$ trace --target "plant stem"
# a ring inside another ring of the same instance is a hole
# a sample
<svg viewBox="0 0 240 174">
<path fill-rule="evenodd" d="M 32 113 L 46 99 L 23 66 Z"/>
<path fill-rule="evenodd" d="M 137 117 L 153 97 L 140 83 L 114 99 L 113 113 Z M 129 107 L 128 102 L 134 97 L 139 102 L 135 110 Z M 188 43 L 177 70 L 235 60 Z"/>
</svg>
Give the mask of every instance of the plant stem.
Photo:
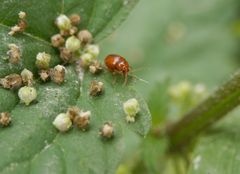
<svg viewBox="0 0 240 174">
<path fill-rule="evenodd" d="M 170 140 L 170 151 L 182 151 L 192 143 L 198 135 L 209 127 L 236 107 L 240 104 L 240 71 L 239 71 L 232 76 L 230 80 L 223 85 L 218 89 L 204 101 L 195 108 L 185 115 L 181 120 L 177 122 L 167 129 L 167 134 Z"/>
</svg>

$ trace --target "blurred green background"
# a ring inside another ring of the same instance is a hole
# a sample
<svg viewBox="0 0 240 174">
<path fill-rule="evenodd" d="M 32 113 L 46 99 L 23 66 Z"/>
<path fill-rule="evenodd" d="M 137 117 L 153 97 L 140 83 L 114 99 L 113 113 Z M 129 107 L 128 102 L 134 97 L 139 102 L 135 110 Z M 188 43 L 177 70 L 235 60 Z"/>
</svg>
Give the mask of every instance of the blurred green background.
<svg viewBox="0 0 240 174">
<path fill-rule="evenodd" d="M 160 111 L 151 110 L 153 115 L 153 120 L 161 121 L 162 114 L 166 113 L 164 103 L 167 86 L 164 79 L 170 79 L 172 84 L 185 80 L 189 81 L 194 84 L 199 83 L 205 84 L 210 91 L 227 79 L 240 65 L 239 48 L 240 29 L 239 6 L 240 2 L 236 0 L 203 0 L 199 1 L 195 0 L 140 0 L 139 3 L 121 27 L 109 37 L 100 43 L 101 49 L 101 60 L 109 53 L 116 53 L 125 57 L 129 62 L 133 69 L 141 69 L 134 74 L 148 81 L 149 85 L 137 80 L 136 86 L 139 91 L 145 98 L 149 102 L 150 108 L 158 108 Z M 126 157 L 119 169 L 118 174 L 139 173 L 162 173 L 162 164 L 161 166 L 162 159 L 159 154 L 163 153 L 166 145 L 165 140 L 158 140 L 150 136 L 139 146 L 140 140 L 136 137 L 130 136 L 125 138 L 129 143 Z M 150 102 L 155 94 L 161 98 Z M 151 106 L 154 102 L 156 106 Z M 156 89 L 160 89 L 156 93 Z"/>
<path fill-rule="evenodd" d="M 175 81 L 184 80 L 189 80 L 195 82 L 203 82 L 209 85 L 214 86 L 225 78 L 239 66 L 239 62 L 237 58 L 237 54 L 236 25 L 239 6 L 238 0 L 203 0 L 199 1 L 195 0 L 140 0 L 139 4 L 135 8 L 128 18 L 117 31 L 101 43 L 102 52 L 101 53 L 101 58 L 110 53 L 118 53 L 126 57 L 134 69 L 143 68 L 147 68 L 135 73 L 151 83 L 148 84 L 140 83 L 136 85 L 146 98 L 150 90 L 156 81 L 166 76 L 170 76 Z"/>
</svg>

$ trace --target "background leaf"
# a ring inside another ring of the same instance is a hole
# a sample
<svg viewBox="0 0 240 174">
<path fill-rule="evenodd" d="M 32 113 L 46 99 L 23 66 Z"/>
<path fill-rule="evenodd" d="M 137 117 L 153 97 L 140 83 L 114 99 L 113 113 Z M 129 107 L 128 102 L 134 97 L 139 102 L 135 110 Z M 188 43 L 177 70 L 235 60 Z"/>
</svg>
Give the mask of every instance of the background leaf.
<svg viewBox="0 0 240 174">
<path fill-rule="evenodd" d="M 125 24 L 122 26 L 107 39 L 100 43 L 104 45 L 104 49 L 101 53 L 102 57 L 110 52 L 115 52 L 121 54 L 127 58 L 134 69 L 142 69 L 137 73 L 141 77 L 150 82 L 147 85 L 141 82 L 136 86 L 146 99 L 158 81 L 169 76 L 172 82 L 178 82 L 184 80 L 188 80 L 197 83 L 201 82 L 205 83 L 211 88 L 222 83 L 225 78 L 237 68 L 239 64 L 236 54 L 238 43 L 232 32 L 232 26 L 238 11 L 238 1 L 234 0 L 224 1 L 226 0 L 216 0 L 210 1 L 206 0 L 197 2 L 193 0 L 186 0 L 182 1 L 174 0 L 164 0 L 160 1 L 141 1 L 131 14 Z"/>
<path fill-rule="evenodd" d="M 169 84 L 169 82 L 171 80 L 167 79 L 160 82 L 158 82 L 154 88 L 149 95 L 150 95 L 148 101 L 150 111 L 152 116 L 153 122 L 153 126 L 159 126 L 160 124 L 162 127 L 165 122 L 166 124 L 167 115 L 169 111 L 169 106 L 168 106 L 170 101 L 168 93 Z"/>
<path fill-rule="evenodd" d="M 171 79 L 173 84 L 183 80 L 187 80 L 195 83 L 204 83 L 210 91 L 227 79 L 232 72 L 239 67 L 239 55 L 235 55 L 239 47 L 239 43 L 236 38 L 236 33 L 239 37 L 239 24 L 239 2 L 235 0 L 226 1 L 222 0 L 215 0 L 211 1 L 205 0 L 201 1 L 187 0 L 180 1 L 176 0 L 163 0 L 159 1 L 141 1 L 131 14 L 126 22 L 126 24 L 122 26 L 107 39 L 101 42 L 105 49 L 101 52 L 103 56 L 110 52 L 115 52 L 123 55 L 127 58 L 134 69 L 141 68 L 140 72 L 133 72 L 149 82 L 147 85 L 143 83 L 139 82 L 137 88 L 149 102 L 151 108 L 155 108 L 156 103 L 152 104 L 151 99 L 155 98 L 151 94 L 159 87 L 159 93 L 161 93 L 158 83 L 166 77 Z M 214 158 L 215 154 L 222 154 L 216 147 L 214 152 L 212 150 L 210 164 L 206 159 L 205 164 L 209 165 L 218 163 L 211 163 Z M 127 161 L 139 161 L 133 155 L 129 154 Z M 207 173 L 209 168 L 203 168 L 201 173 Z M 232 32 L 233 24 L 236 24 L 235 33 Z M 159 102 L 159 108 L 166 106 Z M 143 169 L 143 163 L 140 163 L 138 167 Z M 221 141 L 223 146 L 229 143 Z M 141 150 L 142 144 L 135 152 Z M 144 173 L 152 173 L 150 167 L 148 172 Z M 231 127 L 229 127 L 228 133 L 231 131 Z M 159 157 L 164 156 L 160 152 Z M 152 115 L 157 111 L 153 110 Z"/>
<path fill-rule="evenodd" d="M 229 114 L 231 115 L 222 121 L 212 129 L 203 137 L 199 141 L 197 147 L 194 151 L 192 156 L 192 160 L 190 168 L 189 174 L 201 174 L 207 172 L 213 174 L 227 174 L 238 173 L 240 172 L 239 163 L 239 154 L 240 156 L 239 147 L 239 139 L 240 141 L 239 132 L 239 109 Z"/>
</svg>

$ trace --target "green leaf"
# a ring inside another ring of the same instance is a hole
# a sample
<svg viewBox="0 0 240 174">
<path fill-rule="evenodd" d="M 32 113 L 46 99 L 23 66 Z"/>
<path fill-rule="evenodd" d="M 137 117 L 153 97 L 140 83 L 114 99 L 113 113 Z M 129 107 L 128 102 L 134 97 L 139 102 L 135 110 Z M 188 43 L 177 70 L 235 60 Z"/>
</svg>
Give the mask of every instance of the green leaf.
<svg viewBox="0 0 240 174">
<path fill-rule="evenodd" d="M 17 104 L 11 111 L 11 115 L 13 122 L 10 127 L 5 129 L 1 128 L 0 135 L 1 142 L 0 143 L 1 152 L 0 167 L 0 171 L 2 172 L 7 170 L 10 174 L 11 173 L 9 169 L 13 169 L 21 165 L 25 165 L 27 161 L 29 161 L 42 151 L 47 144 L 52 143 L 56 136 L 57 132 L 53 126 L 52 123 L 53 120 L 58 113 L 65 111 L 68 106 L 74 104 L 79 95 L 79 85 L 76 80 L 77 80 L 77 76 L 72 69 L 68 69 L 68 71 L 65 84 L 61 86 L 51 83 L 43 85 L 38 84 L 38 89 L 37 87 L 38 94 L 37 103 L 29 106 L 25 106 L 22 104 Z"/>
<path fill-rule="evenodd" d="M 45 52 L 51 54 L 52 58 L 51 59 L 50 65 L 52 66 L 60 62 L 57 51 L 50 46 L 52 45 L 48 42 L 32 35 L 28 33 L 20 34 L 17 35 L 13 37 L 7 34 L 10 30 L 8 26 L 2 25 L 0 23 L 0 45 L 1 43 L 0 50 L 0 77 L 2 77 L 9 74 L 19 72 L 23 69 L 26 68 L 36 73 L 37 71 L 37 67 L 35 66 L 36 56 L 38 52 Z M 3 59 L 7 56 L 8 46 L 9 43 L 14 43 L 20 48 L 22 56 L 22 59 L 19 64 L 15 65 L 14 65 Z M 16 13 L 17 14 L 18 10 Z"/>
<path fill-rule="evenodd" d="M 25 11 L 28 15 L 27 17 L 28 27 L 26 31 L 29 35 L 48 41 L 51 35 L 57 33 L 57 29 L 54 25 L 54 20 L 59 14 L 63 13 L 67 15 L 70 15 L 74 13 L 80 14 L 82 21 L 80 25 L 81 28 L 89 29 L 93 34 L 95 36 L 95 40 L 98 41 L 104 38 L 120 25 L 134 6 L 135 6 L 138 0 L 115 0 L 110 2 L 107 0 L 70 0 L 72 1 L 64 0 L 50 0 L 52 1 L 44 0 L 40 1 L 34 0 L 15 0 L 11 1 L 5 0 L 1 0 L 0 15 L 0 25 L 11 26 L 15 25 L 18 19 L 18 15 L 17 15 L 19 11 Z"/>
<path fill-rule="evenodd" d="M 96 42 L 98 42 L 109 34 L 120 25 L 134 6 L 135 6 L 138 0 L 134 0 L 130 1 L 126 0 L 117 0 L 109 2 L 108 0 L 83 0 L 65 1 L 55 0 L 49 1 L 45 0 L 41 1 L 34 0 L 30 1 L 26 0 L 21 1 L 17 0 L 10 1 L 4 0 L 0 0 L 1 5 L 0 8 L 0 45 L 1 43 L 0 52 L 0 77 L 13 72 L 18 72 L 24 67 L 32 70 L 36 70 L 36 67 L 34 66 L 36 54 L 44 51 L 51 54 L 53 58 L 52 59 L 51 65 L 59 63 L 59 60 L 57 56 L 57 51 L 51 47 L 49 42 L 52 35 L 58 33 L 58 31 L 54 23 L 55 18 L 62 13 L 69 15 L 76 13 L 81 15 L 82 22 L 78 28 L 85 29 L 89 29 L 93 34 Z M 15 43 L 20 46 L 22 53 L 23 60 L 20 65 L 14 66 L 6 63 L 6 61 L 2 59 L 6 57 L 7 47 L 8 43 Z M 27 14 L 27 20 L 28 26 L 23 34 L 19 34 L 13 37 L 6 35 L 10 31 L 10 27 L 15 26 L 18 20 L 18 13 L 24 10 Z"/>
<path fill-rule="evenodd" d="M 142 172 L 143 173 L 158 173 L 159 171 L 163 171 L 166 159 L 165 153 L 167 145 L 167 143 L 166 139 L 161 138 L 157 137 L 157 138 L 152 136 L 148 136 L 144 141 L 141 148 L 142 152 L 142 158 L 144 166 L 146 171 Z"/>
<path fill-rule="evenodd" d="M 239 149 L 240 145 L 239 126 L 239 109 L 230 114 L 230 116 L 223 120 L 217 125 L 206 135 L 200 139 L 196 148 L 193 153 L 191 165 L 189 170 L 189 174 L 204 174 L 207 172 L 211 174 L 226 174 L 239 173 L 240 171 L 239 162 L 240 158 L 240 153 Z"/>
<path fill-rule="evenodd" d="M 129 0 L 116 0 L 110 3 L 106 0 L 95 0 L 65 1 L 55 0 L 50 2 L 45 0 L 41 1 L 28 1 L 26 0 L 22 1 L 16 0 L 12 1 L 2 0 L 0 10 L 0 45 L 1 43 L 0 52 L 2 53 L 0 56 L 0 77 L 10 73 L 19 71 L 24 67 L 32 70 L 36 70 L 36 67 L 34 66 L 36 53 L 44 51 L 53 55 L 51 65 L 59 63 L 56 50 L 51 47 L 49 42 L 52 35 L 58 32 L 54 22 L 55 18 L 61 13 L 64 13 L 68 15 L 75 13 L 80 14 L 82 21 L 79 27 L 83 29 L 89 29 L 95 37 L 95 41 L 99 41 L 112 32 L 126 17 L 130 11 L 139 0 L 127 1 Z M 23 60 L 20 65 L 12 66 L 14 65 L 7 64 L 3 58 L 6 57 L 7 47 L 8 43 L 15 43 L 20 46 L 22 53 Z M 28 26 L 24 34 L 18 35 L 14 37 L 8 36 L 7 34 L 12 26 L 16 25 L 18 18 L 18 12 L 25 11 L 27 14 L 27 20 Z"/>
<path fill-rule="evenodd" d="M 4 89 L 0 88 L 0 112 L 9 111 L 14 108 L 18 101 L 18 99 L 16 95 L 15 95 L 13 91 L 11 91 Z"/>
<path fill-rule="evenodd" d="M 148 103 L 150 111 L 152 116 L 153 122 L 153 126 L 156 126 L 160 124 L 162 125 L 167 119 L 167 115 L 169 111 L 169 104 L 170 100 L 168 95 L 169 81 L 170 80 L 166 79 L 157 83 L 156 83 L 149 96 Z"/>
<path fill-rule="evenodd" d="M 44 84 L 40 82 L 36 82 L 35 86 L 38 93 L 37 102 L 33 103 L 29 106 L 25 106 L 19 103 L 17 95 L 17 91 L 7 90 L 0 88 L 0 112 L 9 111 L 12 117 L 12 123 L 10 127 L 4 128 L 0 128 L 0 152 L 1 156 L 0 161 L 0 173 L 15 173 L 19 174 L 34 173 L 68 174 L 81 173 L 114 173 L 123 155 L 127 145 L 125 137 L 130 130 L 136 136 L 142 137 L 146 135 L 151 125 L 150 113 L 145 102 L 135 91 L 131 85 L 123 86 L 121 79 L 117 84 L 112 85 L 112 75 L 108 72 L 96 77 L 86 74 L 83 81 L 79 85 L 79 76 L 73 67 L 67 67 L 66 79 L 63 85 L 57 85 L 51 82 Z M 50 63 L 52 67 L 57 64 L 61 63 L 59 57 L 59 52 L 50 46 L 50 37 L 59 31 L 54 25 L 54 21 L 57 16 L 62 13 L 69 15 L 73 13 L 77 13 L 81 15 L 81 20 L 80 29 L 89 29 L 93 34 L 96 42 L 100 41 L 118 27 L 139 0 L 116 0 L 112 1 L 104 0 L 81 0 L 63 1 L 55 0 L 51 1 L 23 0 L 24 1 L 16 0 L 10 1 L 4 0 L 0 0 L 0 78 L 12 73 L 20 73 L 25 67 L 37 74 L 37 69 L 35 65 L 36 56 L 38 52 L 45 52 L 51 54 L 52 58 Z M 72 105 L 76 105 L 83 109 L 92 111 L 90 131 L 84 132 L 74 128 L 67 133 L 60 133 L 53 127 L 52 122 L 57 114 L 62 112 L 66 112 L 67 108 Z M 129 124 L 125 121 L 125 114 L 122 107 L 123 102 L 133 97 L 138 99 L 141 109 L 139 114 L 135 123 Z M 7 34 L 12 26 L 18 22 L 18 11 L 25 11 L 27 14 L 27 20 L 28 26 L 24 33 L 20 33 L 13 36 Z M 4 59 L 7 55 L 8 47 L 9 43 L 14 43 L 19 46 L 22 54 L 22 59 L 18 65 L 13 65 Z M 101 96 L 94 98 L 90 97 L 88 92 L 90 81 L 97 78 L 105 83 L 105 93 Z M 98 134 L 99 128 L 107 121 L 112 121 L 115 131 L 115 137 L 108 141 L 101 139 Z"/>
<path fill-rule="evenodd" d="M 65 134 L 57 133 L 52 125 L 52 121 L 57 114 L 66 110 L 67 106 L 73 104 L 79 93 L 78 83 L 75 83 L 76 74 L 69 70 L 67 81 L 62 87 L 52 84 L 41 85 L 38 89 L 39 93 L 38 103 L 29 107 L 25 107 L 21 105 L 17 105 L 12 112 L 14 122 L 12 126 L 2 131 L 0 137 L 5 140 L 0 143 L 0 147 L 5 150 L 1 152 L 0 166 L 2 173 L 24 173 L 24 169 L 30 171 L 29 173 L 46 173 L 48 170 L 51 173 L 114 173 L 118 164 L 122 157 L 125 147 L 124 137 L 127 131 L 131 130 L 139 135 L 145 136 L 150 127 L 150 121 L 149 112 L 145 103 L 134 91 L 131 87 L 122 87 L 121 82 L 113 85 L 111 75 L 107 72 L 103 75 L 95 78 L 89 75 L 85 76 L 82 92 L 77 102 L 77 106 L 85 110 L 90 110 L 92 114 L 90 131 L 82 132 L 76 128 Z M 141 111 L 137 118 L 136 122 L 131 124 L 126 123 L 122 103 L 128 99 L 133 97 L 138 99 L 140 103 Z M 101 96 L 94 98 L 88 95 L 90 81 L 94 79 L 98 79 L 104 82 L 105 86 L 105 93 Z M 115 137 L 111 140 L 103 140 L 98 134 L 99 128 L 107 121 L 111 121 L 115 129 Z M 8 145 L 14 142 L 11 146 Z"/>
</svg>

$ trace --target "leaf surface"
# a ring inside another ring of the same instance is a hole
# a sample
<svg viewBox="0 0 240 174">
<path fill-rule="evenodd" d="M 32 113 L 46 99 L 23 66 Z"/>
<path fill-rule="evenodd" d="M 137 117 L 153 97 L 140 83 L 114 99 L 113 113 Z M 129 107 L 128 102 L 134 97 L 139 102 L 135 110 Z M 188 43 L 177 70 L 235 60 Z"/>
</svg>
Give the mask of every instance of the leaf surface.
<svg viewBox="0 0 240 174">
<path fill-rule="evenodd" d="M 142 98 L 135 91 L 131 85 L 127 86 L 123 86 L 121 80 L 112 86 L 112 75 L 108 72 L 96 77 L 86 74 L 82 83 L 80 85 L 78 76 L 73 65 L 68 67 L 65 82 L 61 85 L 57 85 L 51 82 L 45 84 L 38 81 L 35 84 L 38 94 L 37 101 L 28 106 L 21 105 L 17 96 L 17 91 L 7 90 L 0 88 L 0 112 L 9 111 L 12 117 L 12 123 L 10 127 L 4 129 L 0 127 L 0 136 L 3 141 L 0 142 L 0 173 L 15 173 L 19 174 L 34 173 L 68 174 L 81 173 L 114 173 L 126 147 L 125 136 L 129 131 L 137 135 L 145 136 L 147 133 L 151 124 L 150 115 L 147 106 Z M 50 41 L 50 37 L 58 31 L 54 24 L 55 18 L 62 13 L 69 15 L 76 13 L 81 15 L 81 23 L 78 27 L 81 29 L 89 29 L 93 34 L 96 42 L 100 41 L 118 27 L 139 0 L 116 0 L 112 1 L 104 0 L 83 0 L 61 1 L 57 0 L 49 1 L 45 0 L 41 1 L 33 0 L 16 0 L 10 1 L 4 0 L 0 0 L 0 78 L 12 73 L 19 73 L 25 68 L 34 72 L 36 78 L 37 70 L 35 63 L 37 53 L 44 52 L 51 54 L 52 58 L 50 63 L 51 67 L 60 63 L 59 54 L 57 50 L 51 47 Z M 57 115 L 62 112 L 66 112 L 67 108 L 72 105 L 76 105 L 85 110 L 92 111 L 91 126 L 88 132 L 82 132 L 75 127 L 66 133 L 59 133 L 51 123 Z M 141 111 L 138 116 L 136 123 L 128 124 L 125 120 L 125 116 L 122 106 L 123 102 L 133 97 L 138 99 L 141 107 Z M 16 25 L 18 20 L 18 13 L 24 10 L 27 14 L 27 20 L 28 26 L 24 33 L 20 33 L 13 36 L 7 34 L 12 26 Z M 12 65 L 6 60 L 9 43 L 14 43 L 19 46 L 22 55 L 20 63 L 16 65 Z M 105 93 L 101 96 L 94 98 L 90 97 L 88 92 L 90 81 L 97 78 L 105 83 Z M 111 140 L 107 141 L 99 138 L 98 131 L 105 121 L 112 121 L 115 131 L 115 137 Z"/>
<path fill-rule="evenodd" d="M 240 172 L 239 161 L 240 152 L 239 151 L 240 144 L 239 143 L 240 139 L 239 132 L 239 109 L 229 114 L 232 114 L 223 120 L 216 126 L 206 135 L 200 139 L 196 148 L 193 153 L 193 159 L 190 168 L 189 174 L 202 174 L 207 172 L 211 174 L 225 174 L 238 173 Z"/>
</svg>

